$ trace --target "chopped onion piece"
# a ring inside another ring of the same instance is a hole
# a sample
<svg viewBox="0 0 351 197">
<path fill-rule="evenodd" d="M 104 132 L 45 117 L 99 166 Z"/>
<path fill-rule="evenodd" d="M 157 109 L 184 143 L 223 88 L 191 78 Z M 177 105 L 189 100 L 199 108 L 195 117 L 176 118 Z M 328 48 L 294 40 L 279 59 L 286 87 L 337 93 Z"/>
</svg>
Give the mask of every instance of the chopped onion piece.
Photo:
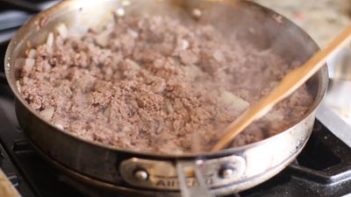
<svg viewBox="0 0 351 197">
<path fill-rule="evenodd" d="M 35 59 L 36 55 L 36 50 L 34 49 L 30 49 L 30 51 L 28 53 L 28 58 L 32 58 Z"/>
<path fill-rule="evenodd" d="M 123 0 L 121 4 L 124 6 L 128 6 L 132 3 L 128 0 Z"/>
<path fill-rule="evenodd" d="M 134 61 L 129 59 L 127 59 L 125 60 L 127 65 L 132 69 L 135 70 L 139 70 L 140 69 L 140 65 Z"/>
<path fill-rule="evenodd" d="M 51 119 L 54 114 L 55 110 L 53 107 L 49 107 L 47 108 L 40 112 L 40 113 L 45 120 L 51 120 Z"/>
<path fill-rule="evenodd" d="M 27 58 L 26 60 L 25 58 L 25 63 L 23 67 L 23 71 L 27 72 L 25 73 L 30 73 L 33 68 L 35 64 L 35 60 L 31 58 Z"/>
<path fill-rule="evenodd" d="M 128 33 L 135 39 L 139 37 L 139 33 L 136 31 L 132 29 L 128 29 Z"/>
<path fill-rule="evenodd" d="M 222 102 L 229 107 L 239 111 L 242 111 L 246 109 L 250 104 L 246 101 L 238 96 L 237 96 L 230 92 L 225 90 L 221 92 L 220 97 L 220 102 Z"/>
<path fill-rule="evenodd" d="M 186 72 L 186 74 L 191 80 L 195 80 L 197 76 L 201 73 L 201 71 L 197 66 L 193 65 L 188 65 L 190 66 L 185 66 L 184 68 Z"/>
<path fill-rule="evenodd" d="M 267 114 L 266 114 L 265 118 L 269 120 L 270 121 L 282 121 L 283 119 L 283 115 L 282 113 L 278 111 L 273 111 L 272 109 L 272 111 Z"/>
<path fill-rule="evenodd" d="M 108 45 L 109 41 L 109 36 L 111 32 L 111 30 L 106 30 L 97 36 L 96 37 L 95 39 L 97 44 L 98 44 L 103 47 L 106 47 Z"/>
<path fill-rule="evenodd" d="M 60 124 L 59 125 L 58 123 L 54 125 L 59 129 L 64 130 L 64 126 Z"/>
<path fill-rule="evenodd" d="M 56 29 L 59 35 L 63 38 L 67 38 L 68 34 L 68 32 L 67 28 L 65 24 L 62 23 L 60 24 L 56 27 Z"/>
<path fill-rule="evenodd" d="M 183 38 L 180 42 L 180 46 L 182 50 L 188 49 L 190 45 L 188 41 L 184 39 Z"/>
<path fill-rule="evenodd" d="M 46 42 L 48 54 L 49 52 L 50 54 L 54 51 L 53 50 L 54 37 L 53 33 L 49 33 L 48 37 L 47 38 L 47 42 Z"/>
<path fill-rule="evenodd" d="M 216 50 L 213 55 L 214 59 L 219 62 L 225 61 L 225 58 L 222 52 L 218 50 Z"/>
<path fill-rule="evenodd" d="M 118 15 L 116 16 L 123 17 L 125 15 L 125 11 L 124 8 L 118 8 L 115 13 Z"/>
<path fill-rule="evenodd" d="M 21 88 L 20 81 L 18 79 L 16 82 L 17 89 L 20 94 L 21 92 Z"/>
</svg>

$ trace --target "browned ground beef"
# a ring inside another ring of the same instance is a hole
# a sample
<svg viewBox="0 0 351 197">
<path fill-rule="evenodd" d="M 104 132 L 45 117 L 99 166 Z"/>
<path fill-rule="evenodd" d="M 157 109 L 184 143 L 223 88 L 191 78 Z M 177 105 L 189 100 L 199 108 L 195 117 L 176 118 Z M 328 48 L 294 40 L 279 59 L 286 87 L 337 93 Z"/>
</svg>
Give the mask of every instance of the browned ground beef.
<svg viewBox="0 0 351 197">
<path fill-rule="evenodd" d="M 82 36 L 51 34 L 46 43 L 33 49 L 28 49 L 26 59 L 20 72 L 19 86 L 22 94 L 28 103 L 46 119 L 58 127 L 84 139 L 121 148 L 152 152 L 177 153 L 207 151 L 218 139 L 227 125 L 232 121 L 251 103 L 255 102 L 275 86 L 285 73 L 289 70 L 289 66 L 279 57 L 268 51 L 262 52 L 233 38 L 225 38 L 215 29 L 209 25 L 184 24 L 176 19 L 154 17 L 136 18 L 131 16 L 118 19 L 112 24 L 101 30 L 90 30 Z M 281 103 L 265 117 L 253 124 L 234 140 L 233 146 L 238 146 L 264 139 L 287 128 L 297 121 L 305 113 L 313 99 L 303 86 L 290 98 Z"/>
</svg>

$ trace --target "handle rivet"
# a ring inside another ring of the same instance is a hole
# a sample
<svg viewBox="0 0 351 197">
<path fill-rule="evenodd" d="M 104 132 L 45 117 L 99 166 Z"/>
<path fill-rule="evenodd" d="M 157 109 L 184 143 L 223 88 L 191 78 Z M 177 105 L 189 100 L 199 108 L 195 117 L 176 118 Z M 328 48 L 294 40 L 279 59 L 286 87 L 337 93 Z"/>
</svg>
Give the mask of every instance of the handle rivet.
<svg viewBox="0 0 351 197">
<path fill-rule="evenodd" d="M 227 167 L 229 166 L 225 167 L 224 167 L 220 170 L 219 175 L 220 177 L 224 179 L 232 177 L 235 173 L 235 169 L 231 167 Z"/>
<path fill-rule="evenodd" d="M 139 180 L 141 181 L 145 181 L 148 180 L 149 176 L 148 172 L 144 170 L 136 170 L 134 173 L 134 177 Z"/>
</svg>

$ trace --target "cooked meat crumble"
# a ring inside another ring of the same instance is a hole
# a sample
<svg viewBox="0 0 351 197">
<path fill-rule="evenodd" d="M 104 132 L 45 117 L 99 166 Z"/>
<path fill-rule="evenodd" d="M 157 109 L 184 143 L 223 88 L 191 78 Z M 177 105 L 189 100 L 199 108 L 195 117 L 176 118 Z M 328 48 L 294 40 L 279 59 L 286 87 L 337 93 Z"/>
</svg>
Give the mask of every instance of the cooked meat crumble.
<svg viewBox="0 0 351 197">
<path fill-rule="evenodd" d="M 173 18 L 149 17 L 139 18 L 128 16 L 119 19 L 101 30 L 90 30 L 82 36 L 69 35 L 64 25 L 58 28 L 58 34 L 50 33 L 46 43 L 26 51 L 26 58 L 21 67 L 18 85 L 23 96 L 33 109 L 39 112 L 42 117 L 57 127 L 84 139 L 121 148 L 125 148 L 140 151 L 170 153 L 184 153 L 208 151 L 219 138 L 228 124 L 232 121 L 249 106 L 271 90 L 291 67 L 281 58 L 269 51 L 262 52 L 233 38 L 226 39 L 213 26 L 202 24 L 185 24 L 181 21 Z M 278 105 L 268 115 L 254 123 L 234 140 L 233 146 L 239 146 L 261 140 L 282 131 L 298 121 L 306 112 L 313 99 L 304 85 L 292 96 Z"/>
</svg>

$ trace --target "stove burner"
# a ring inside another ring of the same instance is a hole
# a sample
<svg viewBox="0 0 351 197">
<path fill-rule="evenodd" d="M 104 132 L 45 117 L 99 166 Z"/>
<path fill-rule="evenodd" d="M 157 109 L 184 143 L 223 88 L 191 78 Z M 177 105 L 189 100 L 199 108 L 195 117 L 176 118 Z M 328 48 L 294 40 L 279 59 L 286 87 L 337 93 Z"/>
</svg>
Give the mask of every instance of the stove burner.
<svg viewBox="0 0 351 197">
<path fill-rule="evenodd" d="M 239 194 L 230 195 L 235 197 L 276 196 L 307 196 L 311 197 L 336 196 L 340 196 L 351 193 L 351 148 L 346 145 L 329 131 L 321 123 L 317 121 L 314 127 L 314 131 L 307 145 L 294 163 L 278 175 L 266 182 L 254 188 Z M 4 67 L 0 65 L 0 168 L 5 172 L 9 179 L 24 197 L 44 197 L 48 196 L 52 197 L 73 196 L 77 197 L 84 196 L 116 196 L 116 195 L 104 190 L 85 185 L 61 173 L 46 162 L 39 155 L 33 148 L 18 125 L 14 109 L 14 98 L 7 84 L 4 73 Z M 41 0 L 23 1 L 25 0 L 0 0 L 0 61 L 2 63 L 8 41 L 16 29 L 20 25 L 35 12 L 36 12 L 49 4 Z"/>
</svg>

